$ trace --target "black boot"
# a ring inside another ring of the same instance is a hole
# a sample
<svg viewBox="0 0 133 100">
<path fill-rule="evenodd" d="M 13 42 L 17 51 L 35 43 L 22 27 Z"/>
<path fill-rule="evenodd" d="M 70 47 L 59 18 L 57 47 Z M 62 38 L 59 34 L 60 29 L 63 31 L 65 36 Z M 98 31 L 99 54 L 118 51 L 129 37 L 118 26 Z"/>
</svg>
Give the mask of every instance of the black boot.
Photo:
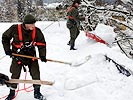
<svg viewBox="0 0 133 100">
<path fill-rule="evenodd" d="M 66 44 L 70 46 L 70 41 Z"/>
<path fill-rule="evenodd" d="M 34 98 L 41 100 L 46 100 L 46 99 L 40 92 L 40 87 L 38 88 L 34 88 Z"/>
<path fill-rule="evenodd" d="M 76 49 L 72 46 L 71 45 L 70 50 L 78 50 Z"/>
<path fill-rule="evenodd" d="M 10 92 L 8 96 L 5 100 L 12 100 L 14 98 L 15 94 L 15 90 L 10 89 Z"/>
</svg>

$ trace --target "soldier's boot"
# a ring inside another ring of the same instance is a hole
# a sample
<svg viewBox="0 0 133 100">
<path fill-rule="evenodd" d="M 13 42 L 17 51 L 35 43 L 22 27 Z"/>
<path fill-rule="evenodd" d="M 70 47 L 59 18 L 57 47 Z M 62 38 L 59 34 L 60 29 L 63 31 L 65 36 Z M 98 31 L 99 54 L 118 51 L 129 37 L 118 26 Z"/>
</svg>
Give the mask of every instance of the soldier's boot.
<svg viewBox="0 0 133 100">
<path fill-rule="evenodd" d="M 70 41 L 66 44 L 70 46 Z"/>
<path fill-rule="evenodd" d="M 46 99 L 40 92 L 40 87 L 38 88 L 34 88 L 34 98 L 41 100 L 46 100 Z"/>
<path fill-rule="evenodd" d="M 78 50 L 76 49 L 75 49 L 73 45 L 72 47 L 71 45 L 70 50 Z"/>
<path fill-rule="evenodd" d="M 10 92 L 8 96 L 5 100 L 12 100 L 14 98 L 15 94 L 15 90 L 10 89 Z"/>
<path fill-rule="evenodd" d="M 71 44 L 70 42 L 71 46 L 70 44 L 70 50 L 78 50 L 74 48 L 75 45 L 74 40 Z"/>
</svg>

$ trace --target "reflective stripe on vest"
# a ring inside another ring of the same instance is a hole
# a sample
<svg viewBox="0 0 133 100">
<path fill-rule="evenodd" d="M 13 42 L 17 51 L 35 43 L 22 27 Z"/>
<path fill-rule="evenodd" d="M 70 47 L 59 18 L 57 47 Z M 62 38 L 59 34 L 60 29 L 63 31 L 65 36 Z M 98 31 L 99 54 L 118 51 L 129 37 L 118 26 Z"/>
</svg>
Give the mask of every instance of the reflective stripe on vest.
<svg viewBox="0 0 133 100">
<path fill-rule="evenodd" d="M 74 17 L 72 16 L 68 16 L 68 19 L 74 19 Z"/>
</svg>

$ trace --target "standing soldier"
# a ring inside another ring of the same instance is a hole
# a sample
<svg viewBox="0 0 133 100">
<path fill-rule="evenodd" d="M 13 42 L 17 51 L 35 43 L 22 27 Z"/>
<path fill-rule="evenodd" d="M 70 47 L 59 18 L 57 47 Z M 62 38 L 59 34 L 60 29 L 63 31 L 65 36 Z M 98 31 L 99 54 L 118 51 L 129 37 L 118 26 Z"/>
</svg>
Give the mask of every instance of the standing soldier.
<svg viewBox="0 0 133 100">
<path fill-rule="evenodd" d="M 67 11 L 67 28 L 69 29 L 70 33 L 70 42 L 69 40 L 68 45 L 70 45 L 70 50 L 77 50 L 73 47 L 75 46 L 75 41 L 78 36 L 80 32 L 79 30 L 80 26 L 80 21 L 86 20 L 85 19 L 85 17 L 80 17 L 79 14 L 78 9 L 80 2 L 80 0 L 75 0 L 72 5 Z"/>
<path fill-rule="evenodd" d="M 39 57 L 40 57 L 42 62 L 47 62 L 46 55 L 46 44 L 45 39 L 43 35 L 43 34 L 39 28 L 35 27 L 35 25 L 36 19 L 30 14 L 29 14 L 25 16 L 24 21 L 22 24 L 15 24 L 13 25 L 3 33 L 2 37 L 2 41 L 3 47 L 5 51 L 5 54 L 10 56 L 12 59 L 12 63 L 10 67 L 10 72 L 12 73 L 11 78 L 12 79 L 19 79 L 21 72 L 22 66 L 24 69 L 24 66 L 28 66 L 30 74 L 32 78 L 32 79 L 36 80 L 40 80 L 40 72 L 39 67 L 38 60 L 34 59 L 20 57 L 14 56 L 13 57 L 12 53 L 23 54 L 30 56 L 36 56 L 35 46 L 39 47 L 38 48 L 39 53 Z M 34 98 L 41 100 L 46 100 L 44 96 L 40 93 L 40 85 L 33 84 L 34 90 Z M 11 85 L 10 83 L 10 92 L 8 96 L 5 100 L 11 100 L 14 98 L 15 94 L 15 89 L 17 88 L 17 84 L 12 83 Z M 12 42 L 9 41 L 13 40 L 12 41 Z M 9 47 L 12 46 L 12 48 Z"/>
</svg>

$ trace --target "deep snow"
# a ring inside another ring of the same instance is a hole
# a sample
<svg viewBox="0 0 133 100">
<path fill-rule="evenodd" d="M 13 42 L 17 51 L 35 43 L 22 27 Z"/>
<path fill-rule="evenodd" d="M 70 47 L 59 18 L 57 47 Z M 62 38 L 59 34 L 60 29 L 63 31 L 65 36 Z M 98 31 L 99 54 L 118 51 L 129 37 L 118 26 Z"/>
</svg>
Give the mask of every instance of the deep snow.
<svg viewBox="0 0 133 100">
<path fill-rule="evenodd" d="M 82 65 L 78 67 L 69 66 L 69 65 L 51 62 L 44 63 L 40 61 L 39 60 L 41 75 L 41 80 L 46 80 L 55 81 L 55 84 L 52 86 L 42 86 L 41 89 L 42 94 L 47 97 L 48 100 L 132 100 L 133 96 L 133 83 L 132 85 L 133 80 L 132 76 L 128 77 L 122 74 L 120 74 L 115 65 L 111 62 L 106 61 L 104 55 L 106 55 L 110 57 L 120 64 L 124 65 L 132 70 L 133 61 L 125 56 L 126 55 L 122 54 L 117 44 L 113 44 L 111 48 L 103 44 L 95 42 L 96 41 L 92 40 L 85 36 L 85 32 L 81 31 L 79 36 L 76 41 L 76 46 L 77 50 L 73 51 L 69 50 L 69 45 L 68 47 L 67 43 L 69 40 L 69 31 L 66 27 L 66 22 L 64 21 L 60 21 L 62 22 L 37 22 L 36 24 L 43 32 L 44 33 L 47 44 L 47 57 L 48 59 L 52 59 L 75 63 L 79 63 L 85 60 L 85 58 L 89 55 L 93 56 L 92 57 L 91 59 Z M 112 40 L 113 41 L 115 34 L 112 30 L 113 30 L 111 27 L 100 24 L 99 24 L 94 33 L 101 36 L 111 44 Z M 11 62 L 11 58 L 7 56 L 5 56 L 2 46 L 1 42 L 0 43 L 0 51 L 1 49 L 0 58 L 0 72 L 5 74 L 9 76 L 11 75 L 9 71 L 10 66 Z M 33 95 L 33 91 L 29 92 L 27 92 L 23 90 L 24 91 L 19 91 L 17 97 L 13 100 L 34 100 Z M 5 86 L 1 86 L 0 89 L 0 100 L 4 100 L 4 96 L 8 95 L 9 91 L 9 89 Z M 0 23 L 0 40 L 1 40 L 1 36 L 4 31 L 11 26 L 12 23 Z M 24 79 L 25 75 L 25 74 L 22 69 L 21 77 L 19 78 Z M 19 84 L 20 89 L 24 89 L 23 84 Z M 31 79 L 31 78 L 28 72 L 27 78 L 27 79 Z M 26 88 L 27 87 L 32 85 L 26 84 Z M 34 88 L 31 88 L 27 90 L 31 90 Z M 74 90 L 72 89 L 77 88 L 79 89 Z M 28 71 L 28 67 L 27 70 Z"/>
</svg>

